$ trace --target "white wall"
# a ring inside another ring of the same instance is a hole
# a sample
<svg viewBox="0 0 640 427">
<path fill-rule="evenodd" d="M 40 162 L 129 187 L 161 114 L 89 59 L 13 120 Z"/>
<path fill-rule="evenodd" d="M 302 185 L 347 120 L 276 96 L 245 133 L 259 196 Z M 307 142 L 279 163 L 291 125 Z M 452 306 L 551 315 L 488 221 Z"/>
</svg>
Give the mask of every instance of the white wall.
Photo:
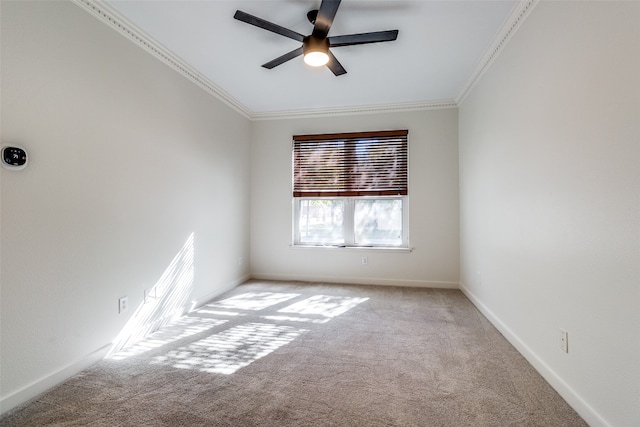
<svg viewBox="0 0 640 427">
<path fill-rule="evenodd" d="M 305 119 L 289 119 L 254 122 L 252 129 L 251 262 L 251 276 L 260 278 L 419 286 L 458 287 L 458 158 L 457 135 L 457 109 L 445 109 L 400 113 L 359 115 Z M 414 249 L 409 253 L 396 253 L 363 249 L 328 249 L 292 248 L 292 166 L 291 147 L 293 134 L 304 134 L 380 130 L 409 129 L 409 186 L 410 244 Z M 362 265 L 361 256 L 368 256 L 368 265 Z"/>
<path fill-rule="evenodd" d="M 540 2 L 460 108 L 460 147 L 461 287 L 591 425 L 638 426 L 640 415 L 640 2 Z M 569 332 L 569 354 L 565 354 L 559 347 L 559 328 Z"/>
<path fill-rule="evenodd" d="M 249 236 L 249 152 L 250 122 L 71 2 L 2 2 L 2 144 L 20 144 L 28 150 L 31 160 L 25 171 L 1 171 L 1 384 L 2 412 L 30 397 L 104 354 L 104 347 L 112 341 L 143 298 L 143 289 L 154 285 L 190 236 L 194 232 L 195 274 L 189 299 L 200 301 L 230 288 L 248 278 Z M 118 315 L 118 298 L 128 294 L 130 306 L 129 312 Z M 239 267 L 238 258 L 243 256 L 245 263 Z"/>
</svg>

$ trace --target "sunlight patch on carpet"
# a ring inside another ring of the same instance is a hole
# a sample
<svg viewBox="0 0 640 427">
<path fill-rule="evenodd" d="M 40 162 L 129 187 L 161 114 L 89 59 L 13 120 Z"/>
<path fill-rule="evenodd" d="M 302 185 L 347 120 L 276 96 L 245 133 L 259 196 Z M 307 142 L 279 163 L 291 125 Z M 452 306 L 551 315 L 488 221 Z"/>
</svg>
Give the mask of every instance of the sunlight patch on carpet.
<svg viewBox="0 0 640 427">
<path fill-rule="evenodd" d="M 299 294 L 289 293 L 259 292 L 249 292 L 209 304 L 207 304 L 202 308 L 207 309 L 233 309 L 258 311 L 299 296 Z"/>
<path fill-rule="evenodd" d="M 311 318 L 305 317 L 283 316 L 263 316 L 263 318 L 267 320 L 278 321 L 298 322 L 303 323 L 307 323 L 322 324 L 327 322 L 331 320 L 330 318 L 318 319 Z"/>
<path fill-rule="evenodd" d="M 181 339 L 203 332 L 211 328 L 224 324 L 228 320 L 223 320 L 195 317 L 189 317 L 185 316 L 166 326 L 142 340 L 122 350 L 107 357 L 109 359 L 116 360 L 120 360 L 139 355 Z"/>
<path fill-rule="evenodd" d="M 241 316 L 245 315 L 245 314 L 237 312 L 227 311 L 215 310 L 201 309 L 194 311 L 198 314 L 220 315 L 225 316 Z"/>
<path fill-rule="evenodd" d="M 316 295 L 288 306 L 278 311 L 280 313 L 293 313 L 305 315 L 318 315 L 327 318 L 331 318 L 336 317 L 344 313 L 358 305 L 368 300 L 370 298 L 342 297 L 338 296 Z"/>
<path fill-rule="evenodd" d="M 160 365 L 166 365 L 182 369 L 193 369 L 203 372 L 225 374 L 231 374 L 289 343 L 308 330 L 295 328 L 290 326 L 258 323 L 250 323 L 234 327 L 222 332 L 169 352 L 162 356 L 152 358 L 151 364 Z"/>
</svg>

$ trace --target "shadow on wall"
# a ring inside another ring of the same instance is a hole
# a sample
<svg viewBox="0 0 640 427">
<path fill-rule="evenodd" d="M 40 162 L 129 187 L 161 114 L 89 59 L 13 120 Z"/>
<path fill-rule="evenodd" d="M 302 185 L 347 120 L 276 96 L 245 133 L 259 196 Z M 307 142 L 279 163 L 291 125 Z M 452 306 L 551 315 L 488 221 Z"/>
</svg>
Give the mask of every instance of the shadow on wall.
<svg viewBox="0 0 640 427">
<path fill-rule="evenodd" d="M 188 300 L 194 286 L 194 233 L 192 233 L 160 278 L 147 294 L 144 301 L 140 304 L 113 342 L 113 346 L 106 358 L 115 358 L 115 354 L 122 354 L 123 349 L 128 348 L 131 353 L 140 352 L 140 345 L 135 344 L 166 325 L 181 322 L 184 336 L 188 336 L 200 331 L 201 325 L 190 325 L 188 319 L 179 320 L 183 314 L 190 309 Z M 158 343 L 150 340 L 144 346 L 154 345 Z"/>
</svg>

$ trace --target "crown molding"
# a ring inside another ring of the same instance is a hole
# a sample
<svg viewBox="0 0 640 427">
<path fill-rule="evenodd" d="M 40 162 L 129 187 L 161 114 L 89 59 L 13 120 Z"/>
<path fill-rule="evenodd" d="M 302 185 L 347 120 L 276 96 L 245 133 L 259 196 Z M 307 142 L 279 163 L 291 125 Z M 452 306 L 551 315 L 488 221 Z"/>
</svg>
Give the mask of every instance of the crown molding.
<svg viewBox="0 0 640 427">
<path fill-rule="evenodd" d="M 74 3 L 129 39 L 173 69 L 247 118 L 252 119 L 253 112 L 247 108 L 225 91 L 156 41 L 110 6 L 99 0 L 73 0 Z"/>
<path fill-rule="evenodd" d="M 250 120 L 267 120 L 322 117 L 414 111 L 424 110 L 457 108 L 456 102 L 452 100 L 376 105 L 357 106 L 317 109 L 257 112 L 251 110 L 238 101 L 225 91 L 156 41 L 137 26 L 113 8 L 101 0 L 71 0 L 77 5 L 133 42 L 182 75 Z"/>
<path fill-rule="evenodd" d="M 440 101 L 424 102 L 389 104 L 371 105 L 332 108 L 301 110 L 276 111 L 260 113 L 253 113 L 252 120 L 259 120 L 291 119 L 356 115 L 382 113 L 391 113 L 426 110 L 457 108 L 457 105 L 454 100 L 442 100 Z"/>
<path fill-rule="evenodd" d="M 458 95 L 455 99 L 455 103 L 459 106 L 463 103 L 466 97 L 480 80 L 484 73 L 488 70 L 490 66 L 503 50 L 507 43 L 537 4 L 540 0 L 520 0 L 514 7 L 502 28 L 497 34 L 476 68 Z"/>
<path fill-rule="evenodd" d="M 493 62 L 539 0 L 522 0 L 517 3 L 502 29 L 497 34 L 484 56 L 458 95 L 456 99 L 407 103 L 355 106 L 332 108 L 280 111 L 254 112 L 160 44 L 113 8 L 100 0 L 71 0 L 78 6 L 129 39 L 167 65 L 245 117 L 251 120 L 266 120 L 323 117 L 402 112 L 441 109 L 457 108 L 463 101 Z"/>
</svg>

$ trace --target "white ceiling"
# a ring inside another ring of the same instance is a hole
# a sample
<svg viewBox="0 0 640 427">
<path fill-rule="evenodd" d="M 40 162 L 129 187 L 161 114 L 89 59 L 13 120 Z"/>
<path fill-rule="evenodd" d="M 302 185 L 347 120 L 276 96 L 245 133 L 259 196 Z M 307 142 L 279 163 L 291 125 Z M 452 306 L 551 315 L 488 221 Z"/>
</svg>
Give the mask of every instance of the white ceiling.
<svg viewBox="0 0 640 427">
<path fill-rule="evenodd" d="M 464 91 L 512 22 L 519 2 L 515 0 L 431 1 L 399 0 L 376 1 L 344 0 L 341 4 L 328 36 L 396 29 L 400 30 L 397 41 L 355 46 L 333 48 L 332 52 L 346 69 L 348 74 L 336 77 L 325 66 L 317 69 L 304 65 L 301 56 L 270 70 L 260 67 L 264 63 L 300 46 L 299 42 L 232 19 L 238 9 L 303 34 L 309 34 L 313 28 L 306 18 L 307 11 L 319 8 L 320 0 L 222 1 L 145 1 L 107 0 L 103 7 L 126 24 L 131 32 L 148 37 L 199 74 L 249 115 L 265 115 L 301 111 L 321 111 L 380 106 L 392 106 L 454 102 Z"/>
</svg>

